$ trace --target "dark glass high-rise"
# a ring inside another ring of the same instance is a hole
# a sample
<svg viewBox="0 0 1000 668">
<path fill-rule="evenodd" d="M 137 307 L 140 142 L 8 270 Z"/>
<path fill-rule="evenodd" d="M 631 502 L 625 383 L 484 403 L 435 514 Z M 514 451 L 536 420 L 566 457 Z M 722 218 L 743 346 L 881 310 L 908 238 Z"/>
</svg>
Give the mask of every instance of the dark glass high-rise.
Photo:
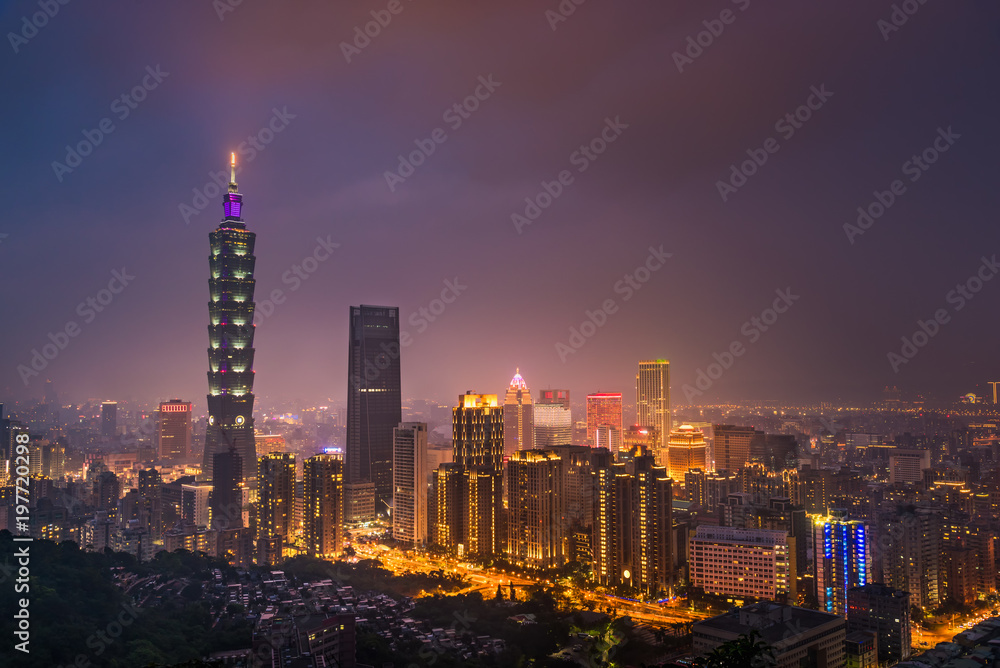
<svg viewBox="0 0 1000 668">
<path fill-rule="evenodd" d="M 117 402 L 111 401 L 106 401 L 102 403 L 102 436 L 109 439 L 114 437 L 117 432 Z"/>
<path fill-rule="evenodd" d="M 241 216 L 242 198 L 235 181 L 235 154 L 232 161 L 231 181 L 223 200 L 224 218 L 216 230 L 209 234 L 211 244 L 209 289 L 210 300 L 208 395 L 207 399 L 209 415 L 203 461 L 203 478 L 212 479 L 215 454 L 233 447 L 242 459 L 242 479 L 250 482 L 256 477 L 256 458 L 253 415 L 254 303 L 255 234 L 248 231 Z"/>
<path fill-rule="evenodd" d="M 213 486 L 210 503 L 212 514 L 212 529 L 235 529 L 242 528 L 242 493 L 239 485 L 243 475 L 242 456 L 234 449 L 217 452 L 213 458 Z"/>
<path fill-rule="evenodd" d="M 348 406 L 345 463 L 345 484 L 370 482 L 375 484 L 375 512 L 384 515 L 392 500 L 393 429 L 402 421 L 400 373 L 399 307 L 361 305 L 350 307 Z"/>
</svg>

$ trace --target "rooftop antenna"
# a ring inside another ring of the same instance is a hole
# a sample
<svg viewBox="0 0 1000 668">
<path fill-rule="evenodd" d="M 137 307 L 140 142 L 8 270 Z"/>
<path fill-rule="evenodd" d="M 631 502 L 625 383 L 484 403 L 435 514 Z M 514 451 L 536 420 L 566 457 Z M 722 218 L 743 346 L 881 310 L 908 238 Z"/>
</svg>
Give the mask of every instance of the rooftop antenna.
<svg viewBox="0 0 1000 668">
<path fill-rule="evenodd" d="M 229 185 L 229 192 L 234 193 L 238 191 L 238 188 L 236 182 L 236 156 L 234 151 L 231 155 L 231 177 Z"/>
</svg>

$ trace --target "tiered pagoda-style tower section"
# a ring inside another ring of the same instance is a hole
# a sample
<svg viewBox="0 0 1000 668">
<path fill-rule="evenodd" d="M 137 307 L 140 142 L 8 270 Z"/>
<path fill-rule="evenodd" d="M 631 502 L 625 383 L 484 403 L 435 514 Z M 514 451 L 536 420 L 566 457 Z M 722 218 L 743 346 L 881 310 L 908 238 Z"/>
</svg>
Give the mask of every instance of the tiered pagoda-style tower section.
<svg viewBox="0 0 1000 668">
<path fill-rule="evenodd" d="M 250 483 L 256 478 L 256 457 L 253 420 L 254 300 L 255 234 L 248 231 L 241 217 L 243 196 L 239 193 L 235 177 L 235 153 L 231 162 L 231 180 L 223 200 L 224 218 L 215 231 L 211 232 L 209 325 L 208 420 L 203 465 L 203 476 L 212 480 L 214 455 L 221 450 L 234 449 L 242 456 L 243 481 Z"/>
</svg>

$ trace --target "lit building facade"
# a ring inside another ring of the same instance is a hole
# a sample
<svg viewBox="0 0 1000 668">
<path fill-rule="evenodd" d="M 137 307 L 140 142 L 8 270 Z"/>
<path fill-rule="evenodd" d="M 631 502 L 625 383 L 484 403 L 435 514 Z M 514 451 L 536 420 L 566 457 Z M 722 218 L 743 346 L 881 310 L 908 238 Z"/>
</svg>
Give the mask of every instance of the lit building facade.
<svg viewBox="0 0 1000 668">
<path fill-rule="evenodd" d="M 587 434 L 588 445 L 592 447 L 604 447 L 615 453 L 621 449 L 621 441 L 623 425 L 622 410 L 622 393 L 595 393 L 587 396 L 586 402 Z"/>
<path fill-rule="evenodd" d="M 287 448 L 284 436 L 280 434 L 263 434 L 259 433 L 255 433 L 256 451 L 258 458 L 268 454 L 285 452 Z"/>
<path fill-rule="evenodd" d="M 393 487 L 394 495 L 392 521 L 394 539 L 410 545 L 421 546 L 427 542 L 428 510 L 428 471 L 427 466 L 428 436 L 427 423 L 403 422 L 394 430 Z"/>
<path fill-rule="evenodd" d="M 225 560 L 235 567 L 246 568 L 252 565 L 254 552 L 252 530 L 246 526 L 242 528 L 226 529 L 216 531 L 216 556 Z"/>
<path fill-rule="evenodd" d="M 364 481 L 353 483 L 344 482 L 345 523 L 358 524 L 372 521 L 376 517 L 375 496 L 375 483 L 368 481 Z"/>
<path fill-rule="evenodd" d="M 656 428 L 662 440 L 672 432 L 670 393 L 669 361 L 664 359 L 639 361 L 636 379 L 636 400 L 637 422 L 639 426 Z M 666 466 L 666 451 L 656 451 L 654 455 L 659 466 Z"/>
<path fill-rule="evenodd" d="M 308 651 L 308 655 L 316 659 L 315 665 L 319 665 L 340 668 L 356 668 L 356 617 L 352 614 L 337 614 L 328 616 L 308 616 L 293 621 L 298 627 L 298 646 L 303 652 Z M 272 646 L 281 646 L 281 636 L 276 634 Z M 293 663 L 301 662 L 293 658 Z M 307 659 L 306 663 L 312 663 Z"/>
<path fill-rule="evenodd" d="M 690 425 L 682 425 L 677 429 L 671 432 L 668 445 L 668 469 L 669 477 L 676 481 L 683 482 L 687 472 L 696 469 L 707 470 L 707 449 L 704 434 Z"/>
<path fill-rule="evenodd" d="M 731 493 L 739 491 L 738 480 L 734 474 L 726 472 L 708 473 L 699 469 L 692 469 L 685 474 L 684 485 L 687 500 L 706 514 L 715 513 Z M 726 523 L 727 527 L 735 525 Z"/>
<path fill-rule="evenodd" d="M 284 545 L 293 537 L 294 527 L 295 475 L 296 471 L 295 456 L 291 453 L 273 453 L 259 458 L 257 480 L 258 487 L 256 536 L 259 552 L 262 542 L 274 541 L 274 545 Z M 267 549 L 268 554 L 277 551 L 280 558 L 280 549 L 275 550 Z"/>
<path fill-rule="evenodd" d="M 610 467 L 615 459 L 609 450 L 570 445 L 554 447 L 553 451 L 561 458 L 563 534 L 571 539 L 567 558 L 589 564 L 592 560 L 591 542 L 594 522 L 597 484 L 596 471 Z"/>
<path fill-rule="evenodd" d="M 891 451 L 889 457 L 890 483 L 910 483 L 923 481 L 924 470 L 931 469 L 930 450 L 907 449 L 899 448 Z"/>
<path fill-rule="evenodd" d="M 321 454 L 306 459 L 303 466 L 304 500 L 304 515 L 303 519 L 306 547 L 308 556 L 322 558 L 334 558 L 339 556 L 343 550 L 343 459 L 337 455 Z"/>
<path fill-rule="evenodd" d="M 504 455 L 507 459 L 515 452 L 521 450 L 529 450 L 534 448 L 534 417 L 532 399 L 529 388 L 517 369 L 515 374 L 510 383 L 506 393 L 503 412 L 504 418 Z"/>
<path fill-rule="evenodd" d="M 192 403 L 183 401 L 179 399 L 173 399 L 159 404 L 159 417 L 157 425 L 157 446 L 159 459 L 168 462 L 177 462 L 187 459 L 191 454 L 192 424 Z"/>
<path fill-rule="evenodd" d="M 354 485 L 369 483 L 374 484 L 374 500 L 373 509 L 376 514 L 385 514 L 393 499 L 393 430 L 402 420 L 400 370 L 399 309 L 395 307 L 361 305 L 350 307 L 347 420 L 345 460 L 345 482 L 350 505 L 357 509 L 368 506 L 355 503 L 350 499 L 354 492 L 365 489 Z M 367 518 L 357 517 L 358 522 Z"/>
<path fill-rule="evenodd" d="M 499 405 L 497 395 L 474 394 L 470 392 L 459 396 L 458 406 L 453 409 L 453 462 L 440 465 L 433 475 L 431 523 L 431 541 L 460 556 L 496 556 L 505 548 L 503 529 L 503 482 L 504 430 L 503 407 Z"/>
<path fill-rule="evenodd" d="M 28 462 L 29 475 L 33 477 L 40 477 L 45 475 L 44 459 L 45 457 L 45 450 L 50 444 L 48 439 L 36 437 L 32 438 L 28 445 L 29 449 L 27 456 Z"/>
<path fill-rule="evenodd" d="M 190 525 L 183 528 L 166 530 L 163 535 L 163 549 L 168 552 L 173 552 L 179 549 L 185 549 L 191 552 L 203 552 L 214 556 L 217 552 L 217 531 L 203 527 L 197 527 Z"/>
<path fill-rule="evenodd" d="M 453 409 L 453 463 L 468 469 L 479 467 L 495 472 L 502 472 L 504 448 L 503 409 L 498 403 L 497 395 L 467 393 L 459 396 L 458 406 Z"/>
<path fill-rule="evenodd" d="M 599 584 L 654 595 L 670 592 L 673 572 L 671 483 L 664 468 L 655 466 L 654 458 L 648 455 L 636 458 L 627 464 L 609 464 L 595 470 L 595 495 L 592 548 L 594 577 Z"/>
<path fill-rule="evenodd" d="M 210 233 L 209 323 L 208 422 L 206 430 L 202 478 L 212 479 L 214 454 L 234 447 L 241 457 L 243 481 L 251 482 L 256 475 L 256 455 L 253 424 L 254 340 L 255 234 L 248 231 L 241 216 L 243 199 L 235 180 L 235 153 L 231 167 L 231 180 L 223 200 L 224 218 L 216 230 Z"/>
<path fill-rule="evenodd" d="M 730 425 L 713 425 L 713 445 L 712 454 L 714 462 L 714 469 L 730 472 L 737 472 L 749 463 L 754 440 L 764 440 L 764 433 L 756 430 L 751 427 L 742 427 Z"/>
<path fill-rule="evenodd" d="M 48 439 L 36 439 L 31 448 L 30 459 L 30 466 L 33 475 L 39 475 L 54 480 L 58 480 L 62 478 L 65 472 L 66 457 L 64 445 L 59 441 L 52 441 Z"/>
<path fill-rule="evenodd" d="M 818 604 L 821 610 L 844 616 L 847 604 L 847 592 L 850 588 L 867 585 L 871 579 L 871 553 L 869 528 L 864 522 L 846 519 L 846 514 L 841 511 L 834 511 L 831 516 L 813 518 L 814 572 Z"/>
<path fill-rule="evenodd" d="M 508 524 L 506 557 L 514 563 L 529 568 L 545 569 L 559 567 L 564 563 L 565 550 L 562 521 L 563 489 L 562 459 L 553 452 L 544 450 L 516 451 L 506 463 L 508 498 Z"/>
<path fill-rule="evenodd" d="M 762 464 L 756 463 L 751 463 L 739 470 L 736 475 L 741 491 L 750 495 L 752 503 L 759 505 L 766 505 L 771 498 L 780 497 L 790 497 L 791 491 L 791 471 L 779 472 L 772 471 Z"/>
<path fill-rule="evenodd" d="M 847 595 L 847 605 L 846 616 L 848 633 L 859 631 L 868 631 L 877 635 L 877 650 L 880 662 L 890 662 L 894 663 L 907 660 L 911 654 L 910 593 L 879 584 L 867 584 L 863 586 L 849 588 Z"/>
<path fill-rule="evenodd" d="M 110 471 L 104 471 L 100 472 L 93 480 L 93 498 L 94 504 L 98 510 L 108 510 L 114 512 L 118 506 L 118 501 L 121 496 L 121 486 L 120 481 L 117 475 Z"/>
<path fill-rule="evenodd" d="M 702 525 L 691 535 L 688 555 L 689 563 L 690 581 L 693 586 L 702 588 L 706 593 L 784 601 L 790 589 L 791 580 L 790 553 L 786 532 L 779 531 L 743 529 Z"/>
<path fill-rule="evenodd" d="M 882 557 L 882 582 L 890 587 L 909 592 L 911 603 L 926 610 L 937 608 L 945 599 L 943 592 L 946 575 L 943 552 L 943 508 L 916 507 L 911 510 L 893 512 L 880 520 Z"/>
<path fill-rule="evenodd" d="M 569 390 L 548 389 L 541 390 L 533 409 L 535 448 L 548 448 L 571 444 L 573 425 Z"/>
<path fill-rule="evenodd" d="M 653 455 L 658 466 L 662 465 L 661 458 L 665 451 L 661 444 L 662 442 L 658 428 L 654 427 L 634 425 L 623 431 L 621 451 L 628 453 L 638 448 L 638 454 L 648 454 Z"/>
<path fill-rule="evenodd" d="M 500 554 L 502 547 L 502 511 L 504 435 L 503 407 L 499 405 L 497 396 L 467 393 L 459 396 L 459 405 L 453 409 L 453 462 L 462 469 L 465 480 L 463 490 L 464 501 L 462 505 L 466 518 L 463 523 L 462 552 L 469 555 L 488 556 Z"/>
<path fill-rule="evenodd" d="M 212 489 L 211 484 L 205 483 L 182 484 L 182 518 L 191 521 L 197 526 L 209 527 L 211 523 L 211 517 L 209 500 Z"/>
<path fill-rule="evenodd" d="M 140 499 L 140 517 L 143 526 L 149 530 L 154 539 L 159 539 L 163 531 L 162 520 L 162 477 L 155 468 L 138 471 L 138 492 Z"/>
<path fill-rule="evenodd" d="M 829 509 L 833 486 L 833 472 L 827 469 L 817 469 L 806 466 L 801 469 L 792 473 L 790 484 L 791 498 L 795 504 L 804 507 L 809 514 L 826 515 Z"/>
<path fill-rule="evenodd" d="M 457 551 L 465 531 L 464 520 L 468 516 L 463 506 L 464 470 L 450 461 L 439 465 L 432 474 L 432 482 L 429 503 L 430 518 L 428 539 L 432 543 L 452 551 Z"/>
<path fill-rule="evenodd" d="M 969 523 L 968 516 L 963 513 L 951 513 L 952 517 L 942 522 L 941 541 L 941 569 L 943 598 L 972 606 L 977 599 L 989 597 L 996 592 L 997 570 L 994 545 L 996 532 L 987 525 Z"/>
<path fill-rule="evenodd" d="M 11 476 L 12 455 L 16 452 L 16 439 L 21 427 L 17 420 L 12 420 L 8 417 L 3 417 L 3 404 L 0 402 L 0 486 L 8 487 Z M 27 429 L 25 426 L 24 431 L 25 436 L 27 436 Z"/>
<path fill-rule="evenodd" d="M 944 590 L 948 601 L 970 608 L 974 603 L 977 597 L 976 584 L 977 580 L 976 571 L 978 560 L 977 556 L 971 548 L 958 545 L 946 547 L 942 556 L 944 565 Z"/>
<path fill-rule="evenodd" d="M 877 668 L 878 664 L 877 638 L 875 634 L 867 631 L 854 631 L 847 634 L 845 638 L 845 668 Z"/>
</svg>

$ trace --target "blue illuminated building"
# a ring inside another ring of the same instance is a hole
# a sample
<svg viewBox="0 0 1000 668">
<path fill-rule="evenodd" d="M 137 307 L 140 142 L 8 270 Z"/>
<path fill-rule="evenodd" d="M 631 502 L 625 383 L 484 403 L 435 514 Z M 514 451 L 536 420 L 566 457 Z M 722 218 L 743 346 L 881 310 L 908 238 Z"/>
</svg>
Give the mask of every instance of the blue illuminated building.
<svg viewBox="0 0 1000 668">
<path fill-rule="evenodd" d="M 871 556 L 868 526 L 859 520 L 847 520 L 846 511 L 833 509 L 830 516 L 819 516 L 814 518 L 814 566 L 818 602 L 821 610 L 840 615 L 845 615 L 848 589 L 868 584 L 871 571 Z"/>
</svg>

